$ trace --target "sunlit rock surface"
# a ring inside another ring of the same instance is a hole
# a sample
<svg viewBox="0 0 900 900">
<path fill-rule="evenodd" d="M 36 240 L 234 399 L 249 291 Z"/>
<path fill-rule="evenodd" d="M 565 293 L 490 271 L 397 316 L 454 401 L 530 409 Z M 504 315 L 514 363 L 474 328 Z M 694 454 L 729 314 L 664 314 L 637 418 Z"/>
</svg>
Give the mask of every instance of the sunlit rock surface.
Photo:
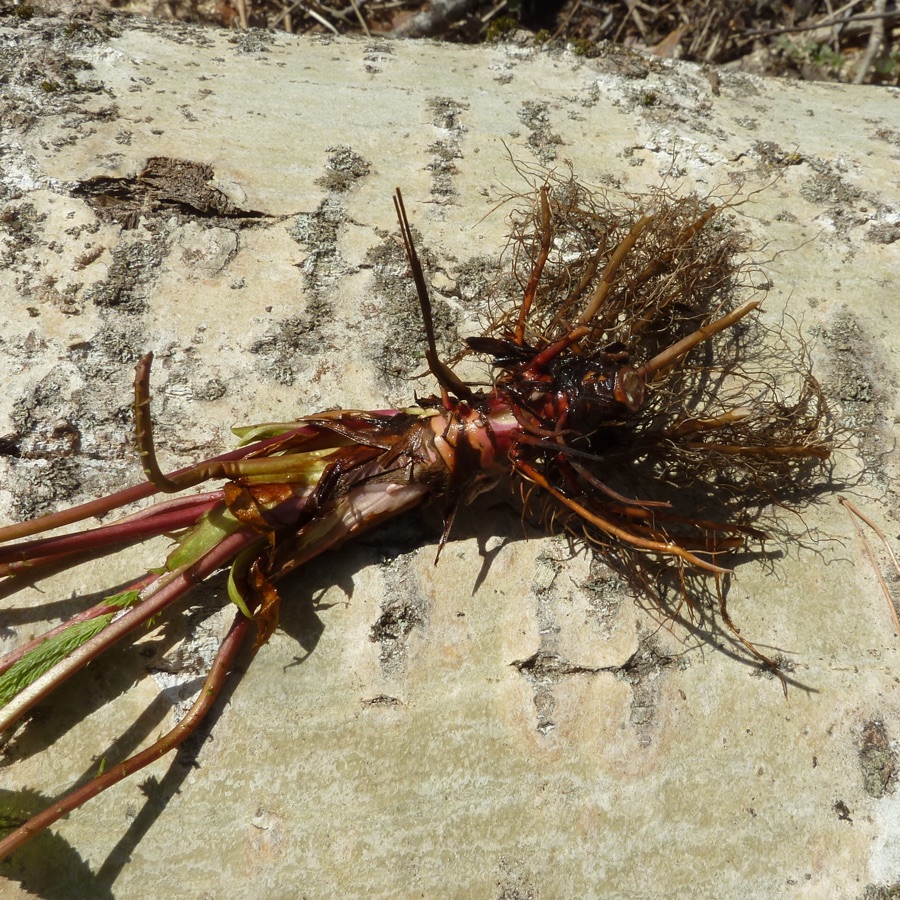
<svg viewBox="0 0 900 900">
<path fill-rule="evenodd" d="M 0 29 L 0 206 L 1 518 L 11 522 L 140 480 L 129 424 L 133 362 L 152 348 L 154 411 L 163 465 L 172 469 L 231 445 L 230 425 L 286 419 L 329 407 L 388 408 L 427 394 L 422 334 L 390 201 L 394 186 L 402 186 L 432 287 L 442 346 L 451 352 L 485 320 L 485 291 L 506 244 L 504 194 L 531 192 L 545 167 L 630 193 L 657 186 L 751 199 L 731 215 L 753 236 L 760 283 L 771 281 L 763 316 L 801 336 L 851 438 L 835 460 L 834 482 L 787 543 L 771 542 L 769 561 L 742 561 L 729 590 L 729 609 L 742 634 L 786 663 L 788 699 L 707 616 L 696 631 L 656 614 L 583 549 L 524 526 L 507 491 L 462 514 L 437 569 L 433 564 L 439 521 L 433 512 L 407 518 L 311 565 L 285 586 L 281 630 L 243 671 L 209 738 L 92 801 L 6 865 L 2 896 L 183 897 L 859 897 L 900 880 L 898 639 L 875 570 L 837 497 L 847 496 L 897 539 L 896 456 L 900 257 L 900 94 L 894 89 L 769 81 L 608 50 L 596 60 L 521 44 L 468 47 L 227 32 L 85 15 L 68 19 L 3 20 Z M 181 622 L 89 667 L 9 744 L 0 788 L 53 795 L 156 738 L 191 696 L 230 614 L 221 578 L 196 593 Z M 86 605 L 81 598 L 135 577 L 164 558 L 165 539 L 53 577 L 2 602 L 0 637 L 8 646 Z"/>
</svg>

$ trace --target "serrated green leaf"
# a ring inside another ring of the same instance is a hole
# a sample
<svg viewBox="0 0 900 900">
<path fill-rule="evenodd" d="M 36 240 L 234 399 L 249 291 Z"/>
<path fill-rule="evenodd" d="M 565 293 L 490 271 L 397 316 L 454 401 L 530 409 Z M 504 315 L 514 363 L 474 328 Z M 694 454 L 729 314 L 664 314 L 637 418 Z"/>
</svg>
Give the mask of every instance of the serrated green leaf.
<svg viewBox="0 0 900 900">
<path fill-rule="evenodd" d="M 73 625 L 56 635 L 47 639 L 24 656 L 0 676 L 0 709 L 47 671 L 107 626 L 115 614 L 111 612 Z"/>
<path fill-rule="evenodd" d="M 74 624 L 35 647 L 0 676 L 0 709 L 25 688 L 108 625 L 116 613 L 110 612 Z M 105 598 L 104 605 L 114 609 L 121 609 L 136 605 L 141 593 L 133 588 Z"/>
<path fill-rule="evenodd" d="M 136 589 L 130 589 L 105 598 L 103 602 L 106 606 L 118 608 L 127 608 L 136 605 L 140 597 L 140 591 Z"/>
</svg>

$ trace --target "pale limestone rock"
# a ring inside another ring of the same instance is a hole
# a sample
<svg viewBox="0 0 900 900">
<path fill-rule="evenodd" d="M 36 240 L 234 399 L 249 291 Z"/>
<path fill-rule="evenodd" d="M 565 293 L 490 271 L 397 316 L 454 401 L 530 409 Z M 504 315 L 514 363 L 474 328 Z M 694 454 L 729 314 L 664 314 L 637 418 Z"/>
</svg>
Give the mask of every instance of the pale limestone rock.
<svg viewBox="0 0 900 900">
<path fill-rule="evenodd" d="M 778 82 L 722 71 L 717 86 L 697 67 L 615 52 L 595 60 L 524 45 L 456 46 L 222 32 L 134 20 L 4 20 L 0 29 L 0 287 L 2 291 L 0 434 L 24 433 L 17 457 L 3 457 L 2 517 L 8 519 L 81 500 L 140 478 L 127 423 L 133 362 L 153 348 L 155 412 L 164 465 L 175 467 L 229 445 L 231 424 L 284 419 L 332 406 L 384 409 L 426 392 L 420 327 L 396 234 L 391 191 L 401 185 L 436 289 L 436 308 L 448 340 L 478 331 L 479 296 L 465 265 L 497 258 L 505 244 L 504 213 L 488 214 L 501 194 L 530 189 L 512 165 L 572 167 L 582 180 L 639 191 L 661 183 L 729 196 L 737 183 L 753 201 L 739 210 L 772 287 L 764 313 L 774 323 L 787 315 L 811 344 L 817 372 L 867 439 L 865 455 L 840 454 L 835 475 L 855 484 L 853 498 L 895 535 L 900 246 L 900 94 L 896 89 Z M 741 564 L 730 597 L 731 613 L 746 635 L 794 664 L 790 696 L 732 655 L 721 634 L 712 643 L 641 608 L 604 570 L 557 538 L 539 538 L 501 503 L 463 516 L 436 569 L 434 516 L 407 519 L 311 565 L 287 587 L 281 629 L 241 678 L 192 768 L 169 759 L 93 801 L 6 868 L 41 896 L 849 897 L 899 878 L 895 781 L 880 798 L 865 788 L 898 753 L 898 642 L 873 571 L 833 492 L 807 518 L 827 539 L 790 546 L 768 566 Z M 55 793 L 171 727 L 170 705 L 198 686 L 214 623 L 194 614 L 176 635 L 147 634 L 138 647 L 96 663 L 20 736 L 1 787 Z M 128 580 L 164 558 L 163 539 L 54 577 L 4 603 L 2 639 L 36 632 L 34 608 L 48 603 L 53 621 L 80 608 L 80 596 Z M 88 179 L 133 177 L 158 157 L 193 163 L 193 202 L 226 217 L 181 216 L 164 190 L 112 221 L 87 204 Z M 183 683 L 144 667 L 186 634 L 174 663 Z M 194 595 L 206 612 L 226 606 L 221 579 Z M 865 740 L 883 735 L 880 757 Z"/>
</svg>

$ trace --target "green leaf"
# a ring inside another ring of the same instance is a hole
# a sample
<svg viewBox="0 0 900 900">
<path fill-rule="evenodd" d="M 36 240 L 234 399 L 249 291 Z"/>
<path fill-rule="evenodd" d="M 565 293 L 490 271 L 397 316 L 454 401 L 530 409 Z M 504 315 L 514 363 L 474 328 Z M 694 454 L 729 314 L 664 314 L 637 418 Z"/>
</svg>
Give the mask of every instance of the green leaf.
<svg viewBox="0 0 900 900">
<path fill-rule="evenodd" d="M 178 539 L 177 547 L 169 554 L 166 563 L 166 569 L 171 572 L 183 566 L 193 564 L 224 539 L 239 529 L 242 525 L 227 509 L 223 504 L 219 504 L 203 516 L 197 524 Z"/>
<path fill-rule="evenodd" d="M 230 569 L 227 584 L 227 591 L 230 599 L 249 620 L 253 618 L 238 584 L 238 578 L 242 581 L 252 562 L 259 554 L 262 540 L 248 547 L 237 556 Z"/>
<path fill-rule="evenodd" d="M 103 602 L 106 606 L 117 608 L 127 608 L 136 605 L 140 597 L 140 591 L 136 589 L 131 589 L 105 598 Z"/>
<path fill-rule="evenodd" d="M 231 430 L 233 434 L 239 438 L 240 442 L 238 446 L 241 446 L 271 437 L 287 433 L 300 427 L 302 423 L 296 422 L 281 422 L 265 423 L 243 426 L 234 426 Z"/>
</svg>

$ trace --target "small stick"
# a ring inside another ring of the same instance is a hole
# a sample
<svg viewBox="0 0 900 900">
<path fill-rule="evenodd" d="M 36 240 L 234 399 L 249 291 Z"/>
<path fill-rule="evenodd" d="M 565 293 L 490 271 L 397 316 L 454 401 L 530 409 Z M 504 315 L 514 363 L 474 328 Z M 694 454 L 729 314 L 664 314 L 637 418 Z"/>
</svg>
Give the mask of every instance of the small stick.
<svg viewBox="0 0 900 900">
<path fill-rule="evenodd" d="M 867 47 L 853 81 L 854 84 L 862 84 L 884 43 L 885 37 L 885 22 L 886 0 L 875 0 L 873 11 L 877 17 L 873 22 Z"/>
<path fill-rule="evenodd" d="M 357 0 L 350 0 L 355 14 L 366 37 L 371 38 L 371 33 L 365 20 L 362 14 Z"/>
<path fill-rule="evenodd" d="M 876 523 L 863 513 L 850 501 L 845 498 L 839 498 L 839 502 L 846 508 L 856 530 L 862 540 L 874 569 L 887 602 L 895 627 L 896 633 L 900 635 L 900 618 L 887 584 L 882 574 L 871 547 L 854 516 L 858 517 L 872 529 L 882 540 L 893 563 L 896 572 L 900 577 L 900 564 L 883 531 Z"/>
<path fill-rule="evenodd" d="M 249 20 L 245 0 L 237 0 L 237 7 L 241 29 L 245 31 L 249 30 Z"/>
</svg>

